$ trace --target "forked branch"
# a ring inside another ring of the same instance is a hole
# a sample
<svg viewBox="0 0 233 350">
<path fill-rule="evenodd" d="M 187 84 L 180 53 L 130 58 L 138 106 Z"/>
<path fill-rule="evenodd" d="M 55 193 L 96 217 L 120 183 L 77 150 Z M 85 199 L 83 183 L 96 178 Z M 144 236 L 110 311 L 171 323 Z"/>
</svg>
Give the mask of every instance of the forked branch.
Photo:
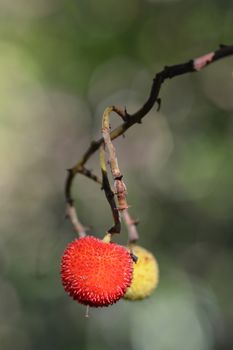
<svg viewBox="0 0 233 350">
<path fill-rule="evenodd" d="M 165 80 L 189 73 L 198 72 L 208 65 L 220 59 L 233 55 L 233 45 L 228 46 L 226 45 L 221 45 L 217 50 L 204 55 L 195 59 L 192 59 L 184 63 L 171 66 L 165 66 L 163 70 L 157 73 L 154 78 L 148 99 L 140 109 L 133 114 L 129 114 L 126 109 L 123 110 L 115 106 L 109 108 L 123 118 L 124 122 L 109 134 L 109 139 L 111 140 L 115 139 L 126 132 L 130 127 L 137 123 L 141 123 L 143 118 L 144 118 L 157 102 L 159 107 L 161 102 L 159 95 L 162 85 Z M 74 178 L 77 173 L 83 174 L 84 175 L 98 183 L 102 183 L 102 181 L 91 171 L 84 166 L 89 159 L 100 147 L 105 142 L 103 137 L 98 140 L 92 142 L 78 163 L 68 170 L 68 173 L 65 184 L 65 195 L 68 211 L 68 216 L 78 232 L 78 229 L 73 201 L 71 190 Z M 126 216 L 125 221 L 129 223 L 130 221 L 126 211 Z M 131 226 L 132 237 L 133 235 L 133 231 L 135 226 Z M 124 189 L 122 186 L 122 190 L 124 193 Z M 125 202 L 123 205 L 126 208 Z M 116 175 L 116 181 L 118 180 Z"/>
<path fill-rule="evenodd" d="M 112 107 L 114 112 L 121 116 L 124 121 L 121 125 L 114 129 L 110 134 L 111 140 L 115 139 L 126 132 L 130 127 L 137 123 L 141 123 L 143 118 L 152 108 L 156 102 L 160 104 L 159 94 L 161 89 L 161 87 L 165 80 L 189 73 L 195 72 L 199 71 L 208 65 L 211 64 L 220 59 L 233 55 L 233 45 L 228 46 L 226 45 L 221 45 L 217 50 L 204 55 L 195 59 L 193 59 L 181 64 L 170 66 L 165 66 L 164 69 L 155 75 L 148 99 L 140 109 L 133 114 L 129 114 L 126 109 L 122 110 L 114 106 Z M 78 163 L 75 164 L 69 171 L 66 179 L 65 194 L 66 202 L 72 201 L 71 190 L 73 180 L 76 174 L 79 173 L 89 177 L 95 181 L 99 182 L 99 179 L 92 174 L 93 173 L 84 167 L 84 166 L 88 160 L 99 148 L 103 142 L 103 138 L 96 141 L 92 141 L 90 145 Z"/>
</svg>

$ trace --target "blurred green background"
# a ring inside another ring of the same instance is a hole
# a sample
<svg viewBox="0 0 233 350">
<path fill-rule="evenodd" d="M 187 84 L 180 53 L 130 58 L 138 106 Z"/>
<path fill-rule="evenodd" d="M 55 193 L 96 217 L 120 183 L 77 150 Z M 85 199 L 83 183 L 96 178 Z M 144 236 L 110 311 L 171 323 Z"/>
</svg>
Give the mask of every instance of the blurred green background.
<svg viewBox="0 0 233 350">
<path fill-rule="evenodd" d="M 159 262 L 161 277 L 159 287 L 151 298 L 137 303 L 121 301 L 112 307 L 91 310 L 89 319 L 84 319 L 85 308 L 71 300 L 64 292 L 59 278 L 60 258 L 67 243 L 75 237 L 69 222 L 64 219 L 65 206 L 63 192 L 65 169 L 75 164 L 92 140 L 100 136 L 101 115 L 105 107 L 112 104 L 128 108 L 133 113 L 144 101 L 148 95 L 154 74 L 166 65 L 180 63 L 216 49 L 220 43 L 233 44 L 233 2 L 225 0 L 163 0 L 99 0 L 0 0 L 0 146 L 1 158 L 0 315 L 0 350 L 7 350 L 100 350 L 104 349 L 151 350 L 229 350 L 233 348 L 233 254 L 233 117 L 233 58 L 227 58 L 212 65 L 202 72 L 179 77 L 165 83 L 161 91 L 162 105 L 160 112 L 154 108 L 144 120 L 142 125 L 136 125 L 128 131 L 126 137 L 116 140 L 119 161 L 127 186 L 132 215 L 140 219 L 140 244 L 154 252 Z M 96 184 L 80 176 L 75 180 L 74 195 L 79 215 L 83 223 L 92 227 L 90 232 L 101 238 L 112 221 L 111 214 L 103 194 Z M 97 153 L 87 165 L 99 173 Z M 124 244 L 128 240 L 125 227 L 118 241 Z M 118 117 L 113 117 L 112 126 L 120 124 Z"/>
</svg>

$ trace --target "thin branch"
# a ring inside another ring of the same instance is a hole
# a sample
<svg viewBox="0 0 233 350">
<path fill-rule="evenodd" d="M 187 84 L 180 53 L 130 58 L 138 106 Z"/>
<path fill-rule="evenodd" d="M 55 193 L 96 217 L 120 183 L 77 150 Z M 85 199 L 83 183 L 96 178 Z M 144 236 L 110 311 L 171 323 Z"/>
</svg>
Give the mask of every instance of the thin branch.
<svg viewBox="0 0 233 350">
<path fill-rule="evenodd" d="M 94 175 L 93 171 L 88 169 L 81 164 L 81 162 L 80 162 L 76 165 L 76 169 L 75 172 L 73 168 L 69 169 L 67 169 L 68 175 L 66 179 L 65 186 L 65 196 L 66 202 L 72 205 L 73 205 L 74 201 L 71 194 L 71 190 L 73 181 L 74 178 L 77 173 L 81 174 L 87 177 L 100 184 L 102 184 L 102 180 L 95 174 Z"/>
<path fill-rule="evenodd" d="M 79 171 L 79 173 L 91 179 L 95 182 L 100 183 L 98 184 L 102 184 L 102 180 L 94 173 L 93 172 L 92 170 L 85 168 L 87 167 L 82 167 L 82 170 Z"/>
<path fill-rule="evenodd" d="M 122 212 L 123 217 L 124 221 L 127 227 L 129 240 L 129 243 L 134 243 L 139 239 L 139 235 L 136 227 L 138 223 L 138 221 L 134 220 L 130 215 L 128 209 L 127 209 Z"/>
<path fill-rule="evenodd" d="M 111 209 L 114 221 L 114 226 L 110 228 L 107 232 L 111 234 L 118 233 L 120 233 L 121 229 L 121 224 L 119 212 L 115 201 L 114 194 L 114 193 L 111 188 L 108 177 L 107 172 L 105 158 L 105 152 L 103 146 L 101 146 L 100 149 L 100 163 L 102 175 L 102 187 L 105 193 L 105 195 L 107 199 Z"/>
<path fill-rule="evenodd" d="M 66 213 L 66 217 L 69 218 L 73 226 L 74 230 L 78 233 L 79 237 L 79 238 L 87 236 L 86 235 L 86 230 L 84 226 L 81 223 L 78 218 L 77 213 L 75 208 L 72 204 L 68 203 L 67 202 Z"/>
<path fill-rule="evenodd" d="M 113 110 L 112 106 L 105 109 L 102 120 L 102 133 L 105 145 L 108 150 L 109 154 L 109 161 L 111 170 L 114 180 L 114 188 L 115 188 L 118 201 L 118 209 L 120 212 L 123 211 L 128 208 L 126 197 L 127 192 L 126 187 L 123 181 L 123 176 L 119 168 L 115 149 L 112 143 L 110 135 L 110 127 L 109 122 L 110 114 Z"/>
<path fill-rule="evenodd" d="M 182 64 L 170 66 L 165 66 L 163 70 L 156 74 L 147 100 L 141 108 L 133 114 L 129 114 L 126 109 L 123 110 L 114 106 L 110 108 L 122 118 L 124 122 L 110 133 L 110 141 L 122 135 L 132 126 L 137 123 L 141 123 L 143 118 L 153 107 L 156 102 L 159 109 L 161 104 L 161 100 L 159 97 L 160 90 L 165 80 L 188 73 L 197 72 L 201 70 L 208 65 L 220 59 L 233 55 L 233 45 L 229 46 L 225 45 L 220 45 L 219 49 L 204 55 L 195 59 L 192 59 Z M 98 183 L 103 183 L 92 171 L 85 168 L 85 164 L 89 159 L 100 147 L 105 142 L 103 137 L 98 140 L 91 143 L 79 162 L 70 169 L 69 168 L 65 183 L 65 197 L 67 205 L 67 214 L 76 232 L 82 237 L 86 234 L 85 229 L 78 219 L 76 211 L 73 205 L 74 201 L 71 192 L 73 181 L 76 174 L 79 173 L 84 175 Z M 136 228 L 131 218 L 127 216 L 126 205 L 127 203 L 124 199 L 124 194 L 126 191 L 125 187 L 120 183 L 117 190 L 119 199 L 121 203 L 120 193 L 123 192 L 123 201 L 121 205 L 123 210 L 124 215 L 123 216 L 129 231 L 129 240 L 135 241 L 137 238 Z M 121 181 L 120 177 L 115 181 Z"/>
<path fill-rule="evenodd" d="M 122 110 L 116 107 L 112 107 L 115 112 L 125 121 L 110 133 L 111 140 L 115 139 L 126 132 L 131 126 L 142 121 L 143 117 L 151 110 L 155 103 L 160 104 L 161 101 L 159 97 L 160 90 L 163 83 L 166 79 L 170 79 L 174 77 L 198 71 L 220 59 L 233 55 L 233 45 L 229 46 L 225 45 L 220 45 L 219 49 L 197 58 L 193 59 L 181 64 L 170 66 L 165 66 L 163 70 L 156 74 L 151 89 L 148 99 L 145 103 L 139 110 L 132 114 L 128 114 L 126 110 Z M 89 147 L 82 157 L 80 161 L 69 170 L 66 180 L 65 191 L 66 203 L 72 201 L 71 190 L 73 179 L 77 173 L 82 173 L 86 175 L 83 171 L 83 167 L 88 160 L 99 148 L 103 142 L 103 137 L 98 140 L 91 142 Z"/>
</svg>

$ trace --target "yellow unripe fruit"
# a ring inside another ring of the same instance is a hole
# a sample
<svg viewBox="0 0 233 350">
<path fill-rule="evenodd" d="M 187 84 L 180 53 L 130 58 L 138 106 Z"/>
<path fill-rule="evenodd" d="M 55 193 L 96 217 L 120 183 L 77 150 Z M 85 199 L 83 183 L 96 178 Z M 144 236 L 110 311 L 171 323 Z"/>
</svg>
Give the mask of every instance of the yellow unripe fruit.
<svg viewBox="0 0 233 350">
<path fill-rule="evenodd" d="M 157 286 L 159 281 L 159 271 L 158 264 L 155 258 L 152 253 L 145 249 L 139 246 L 133 244 L 129 247 L 133 254 L 137 256 L 138 259 L 136 263 L 134 263 L 133 275 L 133 279 L 131 284 L 123 298 L 130 300 L 138 300 L 143 299 L 151 295 L 153 291 Z"/>
</svg>

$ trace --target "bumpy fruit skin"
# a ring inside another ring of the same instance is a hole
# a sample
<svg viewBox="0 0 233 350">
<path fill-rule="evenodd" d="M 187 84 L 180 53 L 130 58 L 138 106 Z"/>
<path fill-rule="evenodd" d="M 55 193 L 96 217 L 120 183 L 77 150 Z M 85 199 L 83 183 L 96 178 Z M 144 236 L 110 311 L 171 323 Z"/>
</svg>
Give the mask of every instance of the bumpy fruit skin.
<svg viewBox="0 0 233 350">
<path fill-rule="evenodd" d="M 157 287 L 159 280 L 159 271 L 158 264 L 155 258 L 152 253 L 145 249 L 139 246 L 135 245 L 131 245 L 130 250 L 136 255 L 138 259 L 136 263 L 134 263 L 133 274 L 133 278 L 131 286 L 127 290 L 123 298 L 130 300 L 138 300 L 143 299 L 151 295 L 153 291 Z"/>
<path fill-rule="evenodd" d="M 133 264 L 130 254 L 126 248 L 115 243 L 106 243 L 92 236 L 88 236 L 83 238 L 77 239 L 70 243 L 65 250 L 61 263 L 61 278 L 65 291 L 75 300 L 82 304 L 97 307 L 107 306 L 116 302 L 125 294 L 126 290 L 130 285 L 132 280 Z"/>
</svg>

